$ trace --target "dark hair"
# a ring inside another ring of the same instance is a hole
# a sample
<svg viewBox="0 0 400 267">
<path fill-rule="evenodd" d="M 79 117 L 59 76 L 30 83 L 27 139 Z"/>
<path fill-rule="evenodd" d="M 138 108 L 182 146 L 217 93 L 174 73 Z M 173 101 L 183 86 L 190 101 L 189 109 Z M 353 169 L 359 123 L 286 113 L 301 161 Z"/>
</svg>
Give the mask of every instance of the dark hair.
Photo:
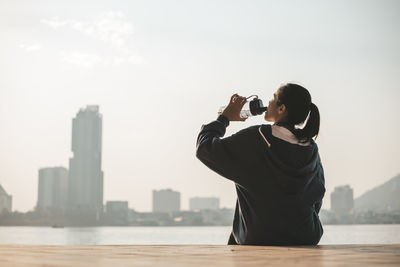
<svg viewBox="0 0 400 267">
<path fill-rule="evenodd" d="M 301 143 L 305 143 L 310 141 L 315 135 L 315 139 L 319 133 L 320 121 L 320 116 L 319 111 L 316 105 L 312 103 L 311 96 L 308 90 L 301 86 L 296 84 L 289 83 L 280 87 L 277 104 L 280 105 L 284 104 L 287 110 L 288 114 L 286 122 L 279 124 L 288 126 L 288 127 Z M 309 117 L 305 125 L 302 129 L 298 128 L 294 126 L 303 123 Z"/>
</svg>

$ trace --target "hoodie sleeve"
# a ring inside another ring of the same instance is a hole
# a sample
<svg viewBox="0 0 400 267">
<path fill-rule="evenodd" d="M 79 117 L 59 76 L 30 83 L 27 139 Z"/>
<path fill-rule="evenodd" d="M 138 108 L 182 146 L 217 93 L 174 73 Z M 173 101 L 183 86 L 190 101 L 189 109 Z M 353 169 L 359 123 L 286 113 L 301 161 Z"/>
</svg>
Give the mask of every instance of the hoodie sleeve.
<svg viewBox="0 0 400 267">
<path fill-rule="evenodd" d="M 237 133 L 225 138 L 222 138 L 226 131 L 226 125 L 220 115 L 217 120 L 205 125 L 203 125 L 197 139 L 196 157 L 208 167 L 215 172 L 228 179 L 241 184 L 241 180 L 246 176 L 245 169 L 244 151 L 243 150 L 246 146 L 246 139 L 250 138 L 249 135 L 251 131 L 247 130 L 253 127 L 242 130 Z"/>
</svg>

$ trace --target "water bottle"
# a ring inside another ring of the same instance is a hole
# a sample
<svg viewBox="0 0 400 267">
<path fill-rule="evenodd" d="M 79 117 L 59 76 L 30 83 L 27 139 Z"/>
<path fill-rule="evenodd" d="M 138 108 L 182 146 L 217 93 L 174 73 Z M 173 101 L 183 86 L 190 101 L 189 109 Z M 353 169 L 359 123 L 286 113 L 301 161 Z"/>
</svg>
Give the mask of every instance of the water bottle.
<svg viewBox="0 0 400 267">
<path fill-rule="evenodd" d="M 247 118 L 251 116 L 253 116 L 250 110 L 241 110 L 240 115 L 241 118 Z M 221 115 L 226 107 L 227 106 L 222 106 L 219 108 L 218 115 Z"/>
<path fill-rule="evenodd" d="M 250 109 L 248 110 L 241 110 L 240 115 L 241 118 L 248 118 L 252 116 L 259 115 L 260 115 L 266 111 L 268 107 L 264 107 L 261 99 L 259 99 L 257 95 L 253 95 L 249 97 L 247 97 L 247 99 L 253 96 L 255 96 L 255 98 L 254 99 L 250 101 L 249 105 Z M 221 106 L 219 109 L 218 114 L 221 115 L 226 107 L 227 106 Z"/>
</svg>

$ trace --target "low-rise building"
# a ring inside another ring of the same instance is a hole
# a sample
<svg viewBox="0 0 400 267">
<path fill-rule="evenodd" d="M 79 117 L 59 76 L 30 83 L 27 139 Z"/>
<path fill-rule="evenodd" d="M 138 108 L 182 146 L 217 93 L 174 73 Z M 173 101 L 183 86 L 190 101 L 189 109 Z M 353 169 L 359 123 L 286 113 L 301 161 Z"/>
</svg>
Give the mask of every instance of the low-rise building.
<svg viewBox="0 0 400 267">
<path fill-rule="evenodd" d="M 180 192 L 174 191 L 170 189 L 163 189 L 163 190 L 156 191 L 158 190 L 153 190 L 152 198 L 153 202 L 153 212 L 169 212 L 180 211 Z"/>
<path fill-rule="evenodd" d="M 63 211 L 67 205 L 68 189 L 68 170 L 63 167 L 48 167 L 39 169 L 38 188 L 38 196 L 36 209 L 42 211 Z"/>
<path fill-rule="evenodd" d="M 215 210 L 219 209 L 219 204 L 220 202 L 219 198 L 215 197 L 194 197 L 189 199 L 189 209 L 192 210 Z"/>
<path fill-rule="evenodd" d="M 331 193 L 331 211 L 338 215 L 342 215 L 350 213 L 353 210 L 354 206 L 353 189 L 348 185 L 343 185 L 345 186 L 341 186 L 335 187 L 334 192 Z"/>
</svg>

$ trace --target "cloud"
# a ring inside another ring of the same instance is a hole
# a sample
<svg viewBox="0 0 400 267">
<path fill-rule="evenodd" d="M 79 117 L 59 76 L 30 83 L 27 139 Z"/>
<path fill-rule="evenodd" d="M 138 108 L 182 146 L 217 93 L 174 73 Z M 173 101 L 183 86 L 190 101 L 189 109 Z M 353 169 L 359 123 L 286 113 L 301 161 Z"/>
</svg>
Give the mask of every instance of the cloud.
<svg viewBox="0 0 400 267">
<path fill-rule="evenodd" d="M 87 21 L 83 21 L 70 19 L 62 20 L 56 16 L 51 19 L 42 19 L 41 22 L 49 26 L 54 29 L 59 29 L 64 27 L 72 29 L 77 31 L 83 34 L 94 38 L 117 47 L 121 47 L 126 45 L 129 39 L 133 33 L 133 25 L 126 19 L 125 15 L 121 12 L 107 12 L 91 20 Z"/>
<path fill-rule="evenodd" d="M 97 66 L 110 67 L 125 64 L 141 64 L 143 61 L 141 57 L 135 53 L 131 47 L 131 41 L 134 31 L 133 25 L 122 12 L 107 12 L 88 20 L 62 19 L 56 16 L 50 19 L 42 19 L 40 22 L 58 31 L 65 29 L 73 30 L 81 35 L 81 36 L 99 41 L 106 45 L 106 50 L 97 51 L 97 54 L 92 51 L 76 51 L 76 47 L 72 52 L 65 48 L 61 53 L 61 60 L 84 69 L 88 69 Z M 82 41 L 85 42 L 84 38 Z"/>
<path fill-rule="evenodd" d="M 60 21 L 58 17 L 56 16 L 51 19 L 41 19 L 40 23 L 46 24 L 55 29 L 56 29 L 63 26 L 67 25 L 68 21 Z"/>
<path fill-rule="evenodd" d="M 30 52 L 39 50 L 41 49 L 41 45 L 38 43 L 34 43 L 36 44 L 21 44 L 18 46 L 26 51 Z"/>
</svg>

